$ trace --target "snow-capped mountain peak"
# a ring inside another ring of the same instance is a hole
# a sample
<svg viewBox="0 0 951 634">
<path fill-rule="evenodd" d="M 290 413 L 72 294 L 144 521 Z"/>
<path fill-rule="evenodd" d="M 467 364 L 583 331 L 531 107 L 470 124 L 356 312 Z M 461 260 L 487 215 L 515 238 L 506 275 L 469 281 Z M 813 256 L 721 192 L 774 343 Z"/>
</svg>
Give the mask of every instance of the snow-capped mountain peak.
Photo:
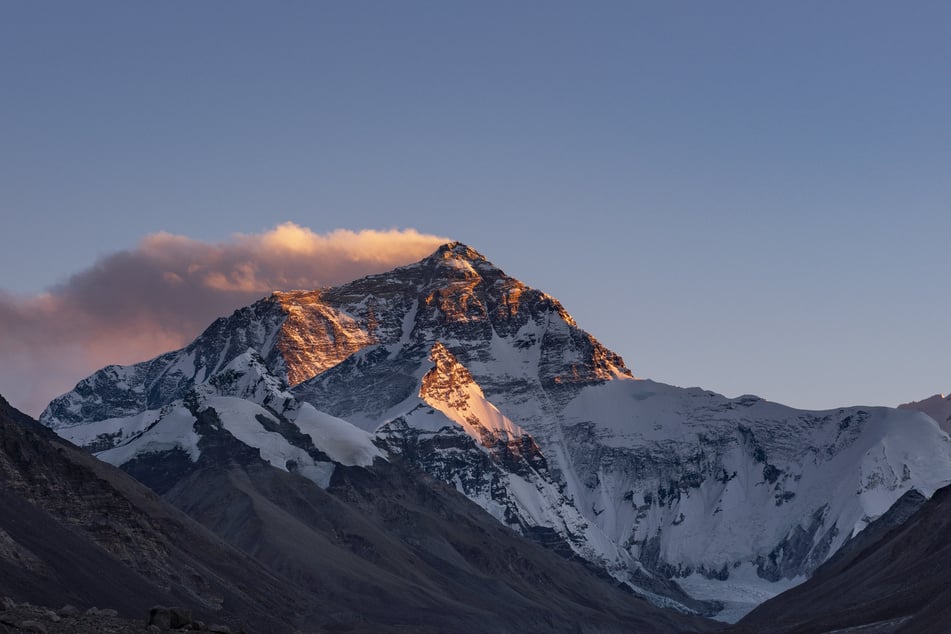
<svg viewBox="0 0 951 634">
<path fill-rule="evenodd" d="M 634 379 L 621 358 L 580 328 L 557 300 L 512 278 L 463 243 L 449 243 L 419 262 L 333 288 L 274 294 L 215 322 L 189 346 L 134 366 L 104 368 L 49 405 L 41 421 L 121 466 L 152 452 L 183 450 L 192 461 L 202 454 L 202 438 L 218 430 L 194 425 L 203 411 L 214 409 L 225 431 L 275 465 L 326 485 L 336 463 L 371 468 L 380 458 L 404 462 L 456 488 L 505 524 L 569 556 L 581 557 L 658 603 L 703 611 L 711 608 L 684 594 L 673 581 L 683 582 L 697 598 L 767 596 L 806 577 L 847 540 L 912 488 L 927 496 L 951 478 L 951 442 L 932 420 L 918 412 L 881 408 L 849 408 L 817 412 L 797 410 L 751 397 L 731 399 L 709 392 Z"/>
</svg>

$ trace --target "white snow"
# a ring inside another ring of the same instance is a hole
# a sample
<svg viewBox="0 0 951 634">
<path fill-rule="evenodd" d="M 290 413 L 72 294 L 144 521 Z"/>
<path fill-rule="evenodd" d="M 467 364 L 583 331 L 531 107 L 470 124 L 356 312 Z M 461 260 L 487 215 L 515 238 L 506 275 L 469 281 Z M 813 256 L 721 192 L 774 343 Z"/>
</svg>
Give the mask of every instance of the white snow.
<svg viewBox="0 0 951 634">
<path fill-rule="evenodd" d="M 415 429 L 433 434 L 447 428 L 459 428 L 459 424 L 449 418 L 442 412 L 430 406 L 417 397 L 413 397 L 401 403 L 402 409 L 400 414 L 396 414 L 390 417 L 390 421 L 401 416 L 409 426 Z"/>
<path fill-rule="evenodd" d="M 113 445 L 125 443 L 140 434 L 151 425 L 157 421 L 162 414 L 161 410 L 149 410 L 127 418 L 111 418 L 80 425 L 66 426 L 55 429 L 59 435 L 79 446 L 86 446 L 94 443 L 101 437 L 109 438 Z"/>
<path fill-rule="evenodd" d="M 138 455 L 180 449 L 184 450 L 193 462 L 198 460 L 200 453 L 198 446 L 199 438 L 193 428 L 196 419 L 188 410 L 180 404 L 167 407 L 156 417 L 157 421 L 146 434 L 142 434 L 123 445 L 98 453 L 97 457 L 104 461 L 117 466 L 124 464 Z M 141 416 L 132 417 L 141 422 Z"/>
<path fill-rule="evenodd" d="M 376 458 L 385 458 L 381 451 L 373 444 L 373 436 L 345 420 L 331 416 L 306 403 L 302 404 L 293 421 L 305 434 L 309 435 L 317 447 L 335 461 L 348 466 L 370 467 Z"/>
<path fill-rule="evenodd" d="M 442 261 L 443 265 L 453 268 L 462 272 L 469 277 L 476 277 L 479 275 L 467 260 L 460 258 L 453 258 L 448 258 Z"/>
<path fill-rule="evenodd" d="M 481 427 L 509 439 L 513 439 L 524 435 L 524 431 L 501 413 L 495 406 L 486 399 L 480 387 L 473 382 L 466 385 L 462 390 L 465 395 L 465 404 L 458 408 L 445 401 L 428 395 L 423 395 L 422 399 L 434 408 L 442 412 L 445 416 L 459 425 L 471 436 L 481 443 L 482 439 Z M 473 425 L 473 420 L 477 420 L 479 426 Z"/>
<path fill-rule="evenodd" d="M 401 335 L 399 343 L 401 346 L 409 344 L 411 340 L 410 338 L 414 327 L 418 309 L 419 302 L 416 298 L 413 302 L 412 306 L 404 315 L 401 325 Z"/>
<path fill-rule="evenodd" d="M 160 411 L 149 411 L 124 419 L 110 419 L 68 429 L 79 442 L 94 439 L 101 433 L 121 433 L 120 445 L 98 454 L 101 459 L 116 465 L 124 464 L 139 455 L 182 448 L 194 462 L 200 455 L 198 434 L 194 430 L 195 417 L 178 401 Z M 272 413 L 257 403 L 237 396 L 219 395 L 207 385 L 202 387 L 200 407 L 212 407 L 217 413 L 223 428 L 240 442 L 259 450 L 262 459 L 281 470 L 292 470 L 326 488 L 334 469 L 334 463 L 316 460 L 305 450 L 290 443 L 283 435 L 265 428 L 257 418 L 263 417 L 277 423 Z M 315 446 L 335 461 L 348 466 L 370 466 L 375 458 L 384 458 L 370 435 L 345 421 L 325 414 L 306 404 L 290 412 L 295 418 L 294 423 L 313 440 Z M 255 372 L 248 372 L 240 375 L 234 386 L 241 395 L 268 399 L 268 395 L 274 396 L 272 377 Z M 262 369 L 252 356 L 243 355 L 227 366 L 232 369 Z M 290 399 L 290 394 L 278 393 L 281 398 Z"/>
<path fill-rule="evenodd" d="M 209 397 L 206 401 L 207 405 L 214 408 L 218 414 L 224 428 L 238 440 L 247 445 L 258 449 L 262 458 L 273 466 L 286 471 L 291 470 L 288 463 L 296 463 L 296 472 L 324 487 L 328 486 L 333 467 L 331 463 L 316 460 L 302 448 L 290 444 L 285 437 L 278 433 L 266 430 L 256 417 L 264 416 L 277 422 L 269 412 L 255 403 L 234 397 Z"/>
<path fill-rule="evenodd" d="M 736 623 L 761 603 L 805 581 L 804 576 L 772 582 L 759 577 L 754 566 L 746 562 L 730 570 L 730 577 L 726 580 L 708 579 L 697 573 L 676 580 L 683 590 L 693 597 L 698 599 L 719 601 L 724 604 L 724 608 L 712 618 L 729 623 Z"/>
<path fill-rule="evenodd" d="M 635 536 L 640 539 L 662 530 L 662 552 L 667 562 L 711 568 L 765 554 L 797 524 L 807 530 L 814 511 L 828 503 L 828 519 L 841 529 L 832 551 L 853 532 L 888 509 L 903 492 L 913 487 L 929 496 L 951 476 L 951 446 L 946 435 L 924 417 L 880 408 L 867 408 L 869 418 L 859 434 L 844 446 L 836 446 L 838 423 L 802 419 L 798 411 L 761 400 L 747 407 L 721 409 L 729 400 L 706 392 L 683 390 L 646 381 L 617 381 L 585 389 L 565 410 L 566 422 L 594 421 L 599 443 L 620 449 L 639 446 L 652 453 L 677 457 L 678 471 L 689 467 L 692 454 L 716 439 L 718 458 L 727 474 L 737 473 L 728 483 L 708 478 L 700 487 L 689 487 L 669 509 L 652 508 L 639 527 L 623 521 L 607 522 L 611 516 L 593 518 L 620 542 Z M 764 464 L 751 459 L 735 429 L 746 424 L 767 448 L 768 461 L 789 477 L 778 483 L 792 497 L 777 505 L 777 488 L 764 478 Z M 617 491 L 634 490 L 636 498 L 666 484 L 663 478 L 681 476 L 601 472 L 599 490 L 579 492 L 582 499 L 592 499 L 619 477 L 623 479 Z M 821 453 L 803 451 L 811 445 Z M 905 466 L 910 471 L 903 481 Z M 827 447 L 837 447 L 831 455 Z"/>
</svg>

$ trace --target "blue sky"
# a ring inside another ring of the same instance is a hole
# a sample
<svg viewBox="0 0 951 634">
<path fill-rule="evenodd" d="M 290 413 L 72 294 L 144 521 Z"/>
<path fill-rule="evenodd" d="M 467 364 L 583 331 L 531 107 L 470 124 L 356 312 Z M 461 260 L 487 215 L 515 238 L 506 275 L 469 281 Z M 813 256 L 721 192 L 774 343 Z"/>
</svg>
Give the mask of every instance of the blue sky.
<svg viewBox="0 0 951 634">
<path fill-rule="evenodd" d="M 951 389 L 948 272 L 951 268 L 951 6 L 943 2 L 716 2 L 431 2 L 163 2 L 7 2 L 0 5 L 0 290 L 32 295 L 159 230 L 214 242 L 291 221 L 314 230 L 409 227 L 467 242 L 515 276 L 560 298 L 580 324 L 622 355 L 636 374 L 680 385 L 700 385 L 732 396 L 748 392 L 801 407 L 896 403 Z"/>
</svg>

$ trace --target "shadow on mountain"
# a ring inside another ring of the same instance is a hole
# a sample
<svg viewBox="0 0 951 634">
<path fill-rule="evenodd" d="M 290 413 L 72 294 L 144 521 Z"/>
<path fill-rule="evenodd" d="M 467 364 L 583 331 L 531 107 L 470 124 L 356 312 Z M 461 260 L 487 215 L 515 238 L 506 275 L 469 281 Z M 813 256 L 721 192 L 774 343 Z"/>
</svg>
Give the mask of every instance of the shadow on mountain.
<svg viewBox="0 0 951 634">
<path fill-rule="evenodd" d="M 915 491 L 907 492 L 888 512 L 848 543 L 806 582 L 762 604 L 729 631 L 748 633 L 779 633 L 852 632 L 864 634 L 879 634 L 896 632 L 944 634 L 951 628 L 951 487 L 944 487 L 927 501 Z"/>
<path fill-rule="evenodd" d="M 303 477 L 274 468 L 226 432 L 205 429 L 197 467 L 167 492 L 164 497 L 225 539 L 303 589 L 332 601 L 336 608 L 321 625 L 328 629 L 380 631 L 525 632 L 660 632 L 709 630 L 714 623 L 659 608 L 621 589 L 617 584 L 518 536 L 453 489 L 401 466 L 377 460 L 372 470 L 338 465 L 326 491 Z"/>
<path fill-rule="evenodd" d="M 132 618 L 142 617 L 155 603 L 184 605 L 237 627 L 259 632 L 379 631 L 526 632 L 661 632 L 710 630 L 712 622 L 661 609 L 618 588 L 615 583 L 516 535 L 454 490 L 381 460 L 371 470 L 338 466 L 327 492 L 303 477 L 273 468 L 223 430 L 204 429 L 201 459 L 172 484 L 173 470 L 159 468 L 162 454 L 155 454 L 155 465 L 139 463 L 140 475 L 152 473 L 168 500 L 212 530 L 207 530 L 122 472 L 91 457 L 0 400 L 0 593 L 41 605 L 109 606 Z"/>
<path fill-rule="evenodd" d="M 249 557 L 231 547 L 121 471 L 90 456 L 16 410 L 0 397 L 0 593 L 21 601 L 50 606 L 110 607 L 131 618 L 143 618 L 153 604 L 184 605 L 201 614 L 260 631 L 286 631 L 294 622 L 316 610 L 312 600 L 292 584 L 280 579 Z"/>
</svg>

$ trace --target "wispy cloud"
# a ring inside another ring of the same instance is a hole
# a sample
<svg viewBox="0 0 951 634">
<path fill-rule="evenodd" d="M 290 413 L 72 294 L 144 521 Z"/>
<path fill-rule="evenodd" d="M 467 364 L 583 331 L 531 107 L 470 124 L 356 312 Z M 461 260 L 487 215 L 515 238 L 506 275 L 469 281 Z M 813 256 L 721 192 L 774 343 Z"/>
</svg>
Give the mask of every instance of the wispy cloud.
<svg viewBox="0 0 951 634">
<path fill-rule="evenodd" d="M 260 234 L 238 234 L 223 243 L 210 243 L 167 233 L 150 234 L 133 250 L 113 253 L 41 296 L 21 297 L 0 293 L 0 393 L 29 414 L 38 415 L 51 398 L 70 389 L 81 378 L 106 364 L 137 362 L 186 344 L 214 319 L 276 290 L 305 289 L 333 285 L 411 262 L 426 256 L 448 239 L 412 230 L 364 231 L 338 230 L 322 235 L 290 222 Z"/>
</svg>

